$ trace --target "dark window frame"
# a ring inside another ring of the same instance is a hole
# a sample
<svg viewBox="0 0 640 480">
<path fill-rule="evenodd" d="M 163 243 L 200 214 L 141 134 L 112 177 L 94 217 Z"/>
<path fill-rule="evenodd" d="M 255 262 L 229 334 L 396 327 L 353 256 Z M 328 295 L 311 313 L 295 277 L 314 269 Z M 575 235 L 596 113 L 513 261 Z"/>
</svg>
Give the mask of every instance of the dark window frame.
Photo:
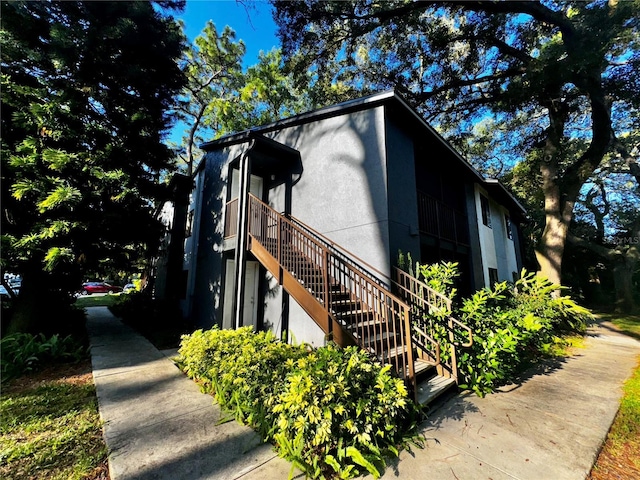
<svg viewBox="0 0 640 480">
<path fill-rule="evenodd" d="M 194 210 L 189 210 L 187 217 L 185 232 L 185 238 L 188 238 L 192 236 L 193 232 Z"/>
<path fill-rule="evenodd" d="M 480 194 L 480 198 L 482 218 L 483 224 L 489 228 L 492 228 L 490 204 L 488 198 L 482 194 Z"/>
<path fill-rule="evenodd" d="M 508 239 L 513 240 L 513 236 L 512 223 L 508 214 L 504 214 L 506 234 Z"/>
<path fill-rule="evenodd" d="M 490 288 L 493 288 L 496 283 L 499 283 L 498 270 L 495 268 L 488 267 L 488 271 Z"/>
</svg>

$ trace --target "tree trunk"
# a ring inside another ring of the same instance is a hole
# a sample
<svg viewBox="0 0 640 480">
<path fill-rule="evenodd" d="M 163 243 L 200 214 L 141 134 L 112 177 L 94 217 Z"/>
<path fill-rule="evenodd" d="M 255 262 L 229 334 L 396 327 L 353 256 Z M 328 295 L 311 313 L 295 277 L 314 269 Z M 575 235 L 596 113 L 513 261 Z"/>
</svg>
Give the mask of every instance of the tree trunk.
<svg viewBox="0 0 640 480">
<path fill-rule="evenodd" d="M 559 215 L 552 213 L 547 213 L 545 227 L 539 245 L 536 249 L 536 258 L 540 268 L 539 273 L 550 280 L 554 284 L 561 285 L 562 263 L 566 240 L 568 227 L 562 220 Z"/>
<path fill-rule="evenodd" d="M 625 312 L 629 313 L 635 311 L 637 307 L 634 296 L 633 279 L 633 275 L 635 272 L 636 266 L 640 260 L 640 249 L 634 245 L 621 255 L 616 256 L 616 260 L 614 264 L 613 272 L 615 293 L 616 294 L 615 309 L 618 312 Z"/>
<path fill-rule="evenodd" d="M 566 111 L 561 103 L 551 101 L 548 105 L 549 126 L 543 152 L 544 156 L 540 164 L 540 170 L 542 181 L 542 190 L 544 195 L 545 227 L 539 243 L 536 249 L 536 258 L 540 267 L 539 273 L 555 284 L 561 285 L 562 273 L 562 262 L 568 230 L 572 216 L 573 202 L 567 202 L 566 195 L 561 188 L 558 178 L 561 140 L 565 123 Z"/>
<path fill-rule="evenodd" d="M 7 334 L 19 332 L 40 333 L 45 322 L 52 322 L 55 312 L 44 313 L 47 309 L 44 292 L 50 287 L 48 279 L 42 274 L 42 270 L 38 264 L 34 269 L 32 264 L 27 267 L 22 269 L 21 274 L 22 279 L 20 293 L 15 300 L 13 313 L 11 317 L 10 322 L 7 326 Z"/>
</svg>

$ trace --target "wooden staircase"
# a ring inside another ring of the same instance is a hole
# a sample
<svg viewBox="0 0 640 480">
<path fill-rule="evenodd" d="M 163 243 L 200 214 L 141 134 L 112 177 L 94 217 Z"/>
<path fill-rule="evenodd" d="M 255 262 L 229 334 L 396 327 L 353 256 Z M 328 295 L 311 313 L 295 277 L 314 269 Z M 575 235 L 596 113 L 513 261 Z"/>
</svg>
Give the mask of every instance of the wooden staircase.
<svg viewBox="0 0 640 480">
<path fill-rule="evenodd" d="M 248 204 L 248 248 L 259 262 L 273 275 L 283 287 L 331 339 L 341 346 L 358 345 L 383 363 L 391 365 L 398 376 L 403 379 L 417 402 L 425 405 L 449 388 L 456 385 L 457 375 L 448 375 L 449 368 L 442 368 L 440 347 L 414 317 L 423 313 L 425 304 L 413 305 L 420 294 L 416 285 L 409 284 L 405 278 L 399 277 L 392 283 L 399 295 L 394 294 L 377 275 L 372 273 L 372 268 L 297 219 L 280 214 L 251 194 Z"/>
</svg>

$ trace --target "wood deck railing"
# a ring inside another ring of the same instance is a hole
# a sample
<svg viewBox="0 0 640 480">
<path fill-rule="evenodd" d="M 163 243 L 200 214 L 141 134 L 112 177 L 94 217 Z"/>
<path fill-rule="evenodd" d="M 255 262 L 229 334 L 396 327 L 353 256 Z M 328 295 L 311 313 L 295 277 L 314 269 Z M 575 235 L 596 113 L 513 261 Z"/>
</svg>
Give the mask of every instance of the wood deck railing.
<svg viewBox="0 0 640 480">
<path fill-rule="evenodd" d="M 464 245 L 469 245 L 469 237 L 467 219 L 465 215 L 442 202 L 422 192 L 418 191 L 418 213 L 419 227 L 420 231 L 440 238 Z"/>
<path fill-rule="evenodd" d="M 237 235 L 238 208 L 238 198 L 236 198 L 226 203 L 225 209 L 224 226 L 224 238 L 229 238 Z"/>
<path fill-rule="evenodd" d="M 343 336 L 326 330 L 336 326 L 341 329 L 361 347 L 371 352 L 383 363 L 392 365 L 398 375 L 404 379 L 410 389 L 415 391 L 415 375 L 410 323 L 410 310 L 407 304 L 380 284 L 380 280 L 353 261 L 345 251 L 329 244 L 301 222 L 289 219 L 274 210 L 251 194 L 249 200 L 248 232 L 252 243 L 257 242 L 260 257 L 263 248 L 282 270 L 276 273 L 277 268 L 266 266 L 287 288 L 283 278 L 287 275 L 297 280 L 297 287 L 291 286 L 289 292 L 326 332 L 334 334 L 334 338 Z M 303 288 L 314 300 L 306 299 L 299 286 Z"/>
<path fill-rule="evenodd" d="M 401 298 L 411 306 L 412 330 L 412 341 L 418 348 L 418 355 L 436 363 L 436 367 L 440 375 L 454 378 L 458 383 L 457 352 L 457 347 L 470 347 L 473 343 L 473 337 L 471 329 L 451 315 L 452 300 L 444 295 L 432 289 L 428 285 L 403 271 L 394 267 L 395 280 L 394 285 Z"/>
</svg>

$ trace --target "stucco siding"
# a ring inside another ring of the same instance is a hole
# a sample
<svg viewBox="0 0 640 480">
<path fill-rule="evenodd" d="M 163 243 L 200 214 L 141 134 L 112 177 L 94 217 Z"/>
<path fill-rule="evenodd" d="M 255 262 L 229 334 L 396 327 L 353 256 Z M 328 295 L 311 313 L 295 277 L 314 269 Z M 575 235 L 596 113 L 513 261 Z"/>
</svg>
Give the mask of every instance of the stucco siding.
<svg viewBox="0 0 640 480">
<path fill-rule="evenodd" d="M 383 107 L 343 115 L 300 126 L 289 128 L 279 132 L 272 138 L 300 151 L 303 170 L 299 179 L 292 189 L 292 214 L 332 240 L 382 271 L 389 271 L 389 247 L 387 179 L 384 142 L 384 115 Z"/>
<path fill-rule="evenodd" d="M 418 205 L 415 170 L 415 156 L 413 140 L 407 132 L 387 117 L 385 127 L 388 187 L 389 248 L 389 257 L 392 264 L 396 263 L 399 250 L 405 254 L 410 253 L 413 259 L 420 259 L 420 240 L 418 222 Z"/>
<path fill-rule="evenodd" d="M 490 286 L 489 269 L 498 269 L 498 262 L 496 254 L 496 249 L 493 230 L 493 225 L 497 220 L 494 214 L 494 209 L 490 208 L 492 226 L 489 227 L 483 223 L 481 197 L 482 195 L 489 200 L 489 204 L 491 207 L 491 202 L 490 198 L 485 190 L 476 184 L 475 192 L 478 232 L 479 236 L 483 269 L 484 286 Z"/>
<path fill-rule="evenodd" d="M 222 324 L 223 267 L 224 207 L 226 203 L 226 189 L 229 163 L 243 152 L 242 146 L 235 146 L 206 154 L 202 169 L 196 175 L 196 186 L 202 185 L 201 192 L 201 200 L 195 214 L 194 225 L 199 225 L 199 231 L 195 231 L 188 241 L 193 242 L 197 239 L 197 251 L 190 247 L 189 259 L 196 258 L 190 263 L 188 301 L 191 306 L 190 317 L 196 326 L 204 328 Z"/>
</svg>

